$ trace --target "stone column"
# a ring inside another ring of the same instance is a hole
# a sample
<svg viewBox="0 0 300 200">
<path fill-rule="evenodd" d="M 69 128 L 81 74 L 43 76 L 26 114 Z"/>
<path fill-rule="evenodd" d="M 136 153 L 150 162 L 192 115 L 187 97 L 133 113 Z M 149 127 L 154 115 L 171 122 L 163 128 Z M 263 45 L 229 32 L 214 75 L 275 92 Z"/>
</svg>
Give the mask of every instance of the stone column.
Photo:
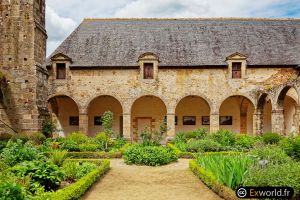
<svg viewBox="0 0 300 200">
<path fill-rule="evenodd" d="M 79 116 L 79 131 L 87 135 L 88 135 L 88 114 L 86 113 L 80 113 Z"/>
<path fill-rule="evenodd" d="M 219 130 L 219 113 L 211 113 L 210 116 L 210 133 L 215 132 Z"/>
<path fill-rule="evenodd" d="M 272 132 L 279 133 L 277 134 L 283 135 L 285 130 L 284 123 L 284 114 L 283 109 L 275 109 L 277 110 L 272 110 L 271 123 L 272 121 Z"/>
<path fill-rule="evenodd" d="M 295 123 L 294 121 L 295 129 L 295 133 L 300 134 L 300 106 L 296 106 L 295 111 L 295 118 L 294 116 Z"/>
<path fill-rule="evenodd" d="M 175 132 L 175 113 L 168 113 L 167 116 L 167 135 L 166 140 L 170 140 L 170 139 L 174 138 L 176 133 Z"/>
<path fill-rule="evenodd" d="M 129 113 L 123 113 L 123 136 L 126 140 L 130 141 L 132 140 L 131 133 L 131 114 Z"/>
<path fill-rule="evenodd" d="M 257 136 L 262 134 L 263 132 L 263 111 L 261 110 L 255 110 L 254 114 L 253 115 L 253 136 Z"/>
</svg>

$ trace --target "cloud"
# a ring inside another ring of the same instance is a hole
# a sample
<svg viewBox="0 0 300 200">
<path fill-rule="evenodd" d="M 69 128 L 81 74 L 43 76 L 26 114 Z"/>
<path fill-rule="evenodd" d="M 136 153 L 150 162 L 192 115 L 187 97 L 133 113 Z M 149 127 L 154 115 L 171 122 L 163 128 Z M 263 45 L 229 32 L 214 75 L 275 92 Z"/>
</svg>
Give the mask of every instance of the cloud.
<svg viewBox="0 0 300 200">
<path fill-rule="evenodd" d="M 241 0 L 172 0 L 154 0 L 150 1 L 146 0 L 137 0 L 128 3 L 125 7 L 118 9 L 115 13 L 115 17 L 285 17 L 287 10 L 293 8 L 292 4 L 295 4 L 300 9 L 300 3 L 294 0 L 253 0 L 249 1 Z M 287 7 L 284 5 L 288 5 L 291 4 L 291 5 Z"/>
<path fill-rule="evenodd" d="M 63 39 L 67 37 L 75 28 L 77 24 L 73 19 L 59 16 L 51 7 L 47 6 L 46 9 L 46 20 L 47 18 L 46 25 L 47 33 L 49 38 L 48 39 L 47 55 L 48 55 L 54 51 L 57 46 L 61 43 Z"/>
<path fill-rule="evenodd" d="M 169 17 L 181 18 L 186 17 L 274 17 L 278 18 L 283 17 L 300 17 L 300 0 L 150 0 L 114 0 L 110 1 L 104 0 L 85 0 L 84 3 L 80 0 L 47 0 L 47 13 L 46 17 L 48 36 L 48 55 L 67 37 L 84 18 L 91 17 Z"/>
</svg>

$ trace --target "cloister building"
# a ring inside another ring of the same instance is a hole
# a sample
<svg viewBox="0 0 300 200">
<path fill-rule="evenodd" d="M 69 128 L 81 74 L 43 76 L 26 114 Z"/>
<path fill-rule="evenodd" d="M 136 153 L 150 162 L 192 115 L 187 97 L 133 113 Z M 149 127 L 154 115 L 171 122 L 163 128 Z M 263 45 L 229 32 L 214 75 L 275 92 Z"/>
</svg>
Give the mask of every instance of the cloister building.
<svg viewBox="0 0 300 200">
<path fill-rule="evenodd" d="M 205 128 L 212 132 L 222 128 L 238 133 L 257 135 L 271 131 L 286 135 L 299 132 L 299 94 L 300 90 L 299 79 L 300 49 L 300 20 L 290 19 L 127 19 L 85 19 L 74 31 L 51 55 L 47 61 L 49 95 L 48 99 L 51 115 L 57 122 L 57 130 L 62 136 L 74 131 L 81 131 L 91 136 L 102 130 L 101 117 L 107 109 L 114 113 L 114 130 L 126 138 L 133 138 L 147 126 L 154 130 L 162 122 L 166 122 L 168 127 L 167 136 L 172 138 L 177 132 Z"/>
<path fill-rule="evenodd" d="M 177 132 L 205 128 L 212 132 L 222 128 L 231 130 L 236 133 L 244 133 L 256 135 L 271 131 L 285 135 L 299 133 L 300 121 L 299 95 L 300 89 L 299 76 L 300 54 L 300 19 L 294 19 L 154 19 L 85 19 L 57 49 L 46 59 L 45 0 L 1 0 L 0 8 L 0 132 L 27 132 L 40 131 L 44 120 L 49 116 L 57 123 L 56 132 L 64 137 L 74 131 L 81 131 L 91 136 L 102 130 L 101 118 L 104 112 L 109 110 L 114 113 L 113 127 L 116 133 L 128 139 L 133 138 L 147 126 L 153 130 L 163 123 L 167 123 L 167 137 L 173 137 Z"/>
</svg>

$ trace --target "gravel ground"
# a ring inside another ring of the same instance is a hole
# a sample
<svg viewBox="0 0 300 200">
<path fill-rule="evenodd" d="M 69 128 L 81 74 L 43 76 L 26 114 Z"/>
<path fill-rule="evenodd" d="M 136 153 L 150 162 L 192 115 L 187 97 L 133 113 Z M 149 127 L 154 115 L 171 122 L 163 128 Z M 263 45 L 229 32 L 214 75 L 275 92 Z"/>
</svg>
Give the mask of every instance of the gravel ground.
<svg viewBox="0 0 300 200">
<path fill-rule="evenodd" d="M 122 159 L 111 159 L 111 169 L 105 177 L 94 185 L 85 195 L 83 199 L 88 200 L 156 200 L 218 200 L 222 199 L 219 197 L 194 176 L 188 168 L 188 164 L 189 160 L 185 159 L 181 159 L 174 163 L 165 166 L 157 167 L 138 166 L 132 165 L 130 166 L 125 164 Z"/>
</svg>

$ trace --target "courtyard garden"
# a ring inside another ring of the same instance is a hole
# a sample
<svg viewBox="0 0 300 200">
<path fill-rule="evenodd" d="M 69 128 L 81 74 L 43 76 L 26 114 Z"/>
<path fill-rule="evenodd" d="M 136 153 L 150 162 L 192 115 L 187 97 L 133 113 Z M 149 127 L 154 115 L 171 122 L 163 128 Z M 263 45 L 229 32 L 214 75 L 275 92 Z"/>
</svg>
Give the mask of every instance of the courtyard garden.
<svg viewBox="0 0 300 200">
<path fill-rule="evenodd" d="M 173 168 L 164 168 L 164 166 L 174 166 L 179 158 L 189 158 L 189 168 L 200 180 L 221 197 L 228 199 L 236 199 L 235 190 L 241 186 L 288 186 L 293 188 L 295 198 L 300 196 L 300 137 L 290 136 L 283 137 L 275 133 L 267 133 L 255 137 L 244 134 L 236 134 L 226 130 L 220 130 L 211 134 L 205 129 L 199 129 L 192 131 L 179 133 L 170 141 L 166 144 L 162 143 L 167 128 L 162 122 L 157 130 L 150 131 L 147 127 L 139 134 L 139 141 L 132 143 L 120 137 L 116 137 L 111 125 L 114 116 L 109 112 L 103 118 L 104 129 L 93 137 L 88 137 L 84 133 L 76 132 L 70 134 L 66 137 L 53 137 L 46 127 L 43 133 L 21 134 L 0 134 L 0 199 L 80 199 L 92 185 L 98 181 L 111 168 L 109 159 L 116 158 L 123 159 L 122 163 L 127 166 L 127 170 L 144 166 L 172 171 Z"/>
</svg>

